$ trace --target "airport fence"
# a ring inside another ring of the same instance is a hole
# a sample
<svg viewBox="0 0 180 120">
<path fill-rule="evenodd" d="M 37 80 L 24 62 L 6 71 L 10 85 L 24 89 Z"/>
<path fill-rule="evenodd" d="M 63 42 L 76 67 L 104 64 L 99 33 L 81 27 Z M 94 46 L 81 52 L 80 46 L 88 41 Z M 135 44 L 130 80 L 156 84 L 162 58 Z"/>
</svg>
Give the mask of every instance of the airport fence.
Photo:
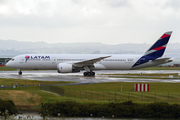
<svg viewBox="0 0 180 120">
<path fill-rule="evenodd" d="M 43 90 L 55 93 L 59 95 L 64 96 L 65 94 L 64 95 L 65 91 L 63 88 L 62 88 L 55 86 L 47 86 L 43 85 L 45 86 L 40 86 L 40 90 Z"/>
<path fill-rule="evenodd" d="M 43 90 L 58 94 L 58 95 L 66 97 L 70 97 L 72 98 L 88 100 L 95 101 L 114 102 L 122 102 L 132 100 L 130 101 L 137 102 L 149 103 L 156 102 L 161 102 L 176 103 L 180 103 L 180 93 L 178 92 L 175 93 L 171 92 L 137 92 L 133 91 L 133 89 L 130 91 L 101 91 L 85 90 L 69 89 L 53 85 L 49 85 L 44 83 L 35 83 L 31 82 L 33 83 L 19 83 L 1 84 L 0 86 L 0 90 L 33 90 L 31 89 L 38 90 Z"/>
<path fill-rule="evenodd" d="M 32 82 L 30 83 L 23 82 L 25 83 L 21 83 L 15 82 L 17 83 L 8 83 L 4 84 L 6 83 L 2 84 L 1 82 L 0 86 L 0 90 L 23 90 L 36 89 L 40 89 L 41 84 L 42 85 L 46 85 L 44 84 L 40 83 L 36 83 Z"/>
<path fill-rule="evenodd" d="M 145 103 L 160 102 L 177 103 L 179 103 L 180 101 L 180 93 L 169 93 L 171 92 L 166 93 L 148 92 L 144 92 L 126 91 L 116 91 L 112 92 L 106 91 L 93 91 L 81 90 L 69 89 L 65 89 L 61 87 L 49 86 L 41 86 L 40 89 L 43 90 L 49 91 L 57 94 L 61 96 L 68 97 L 72 97 L 72 98 L 96 101 L 113 102 L 119 102 L 130 101 L 130 100 L 134 102 L 141 102 Z"/>
</svg>

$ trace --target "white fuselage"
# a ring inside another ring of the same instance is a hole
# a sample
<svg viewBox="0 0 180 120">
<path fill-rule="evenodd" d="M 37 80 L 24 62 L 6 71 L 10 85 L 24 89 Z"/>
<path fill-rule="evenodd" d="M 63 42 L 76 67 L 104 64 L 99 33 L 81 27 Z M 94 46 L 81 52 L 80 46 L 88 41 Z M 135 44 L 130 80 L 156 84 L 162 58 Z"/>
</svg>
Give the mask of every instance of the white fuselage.
<svg viewBox="0 0 180 120">
<path fill-rule="evenodd" d="M 19 69 L 25 69 L 44 70 L 57 70 L 57 65 L 60 63 L 64 63 L 73 64 L 79 62 L 93 59 L 98 58 L 104 56 L 109 56 L 106 54 L 28 54 L 29 58 L 27 59 L 25 58 L 26 54 L 22 55 L 20 55 L 12 58 L 6 65 L 9 67 Z M 152 66 L 160 64 L 163 64 L 161 63 L 152 63 L 152 61 L 149 62 L 142 65 L 136 66 L 138 67 L 132 68 L 132 67 L 139 59 L 142 55 L 138 55 L 118 54 L 111 54 L 113 55 L 108 55 L 112 57 L 109 57 L 104 59 L 95 63 L 94 62 L 94 67 L 90 68 L 93 70 L 126 70 L 135 69 Z"/>
<path fill-rule="evenodd" d="M 95 70 L 127 70 L 136 69 L 154 66 L 173 61 L 169 58 L 161 58 L 164 53 L 165 50 L 170 37 L 173 31 L 169 31 L 164 33 L 145 53 L 144 55 L 140 55 L 118 54 L 114 54 L 110 55 L 104 54 L 29 54 L 19 55 L 11 59 L 11 60 L 5 65 L 9 67 L 18 69 L 19 76 L 20 75 L 22 75 L 22 69 L 46 70 L 56 70 L 60 73 L 66 73 L 81 72 L 79 71 L 84 70 L 87 72 L 83 72 L 84 76 L 94 76 L 95 74 L 96 73 L 92 71 Z"/>
</svg>

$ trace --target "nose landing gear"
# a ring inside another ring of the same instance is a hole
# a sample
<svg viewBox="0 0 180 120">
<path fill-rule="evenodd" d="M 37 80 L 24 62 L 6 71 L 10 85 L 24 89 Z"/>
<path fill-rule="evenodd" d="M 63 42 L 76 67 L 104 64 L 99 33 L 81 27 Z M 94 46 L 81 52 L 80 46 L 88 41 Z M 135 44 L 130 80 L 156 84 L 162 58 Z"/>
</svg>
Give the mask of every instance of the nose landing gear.
<svg viewBox="0 0 180 120">
<path fill-rule="evenodd" d="M 21 75 L 22 75 L 22 71 L 19 71 L 18 74 Z"/>
<path fill-rule="evenodd" d="M 22 75 L 22 73 L 21 69 L 17 69 L 19 75 Z"/>
</svg>

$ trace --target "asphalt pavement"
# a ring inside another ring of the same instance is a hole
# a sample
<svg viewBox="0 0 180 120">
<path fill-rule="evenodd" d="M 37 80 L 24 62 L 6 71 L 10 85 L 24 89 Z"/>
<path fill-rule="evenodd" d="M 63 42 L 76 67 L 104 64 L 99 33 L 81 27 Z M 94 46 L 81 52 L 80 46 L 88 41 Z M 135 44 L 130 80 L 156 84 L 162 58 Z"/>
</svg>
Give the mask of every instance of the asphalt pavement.
<svg viewBox="0 0 180 120">
<path fill-rule="evenodd" d="M 106 75 L 100 75 L 103 74 L 111 74 L 120 73 L 118 74 L 125 73 L 163 73 L 180 73 L 180 71 L 176 70 L 135 70 L 117 71 L 96 71 L 96 76 L 94 77 L 87 77 L 83 76 L 83 72 L 77 73 L 72 73 L 60 74 L 55 70 L 49 70 L 51 71 L 46 70 L 44 71 L 23 71 L 23 74 L 19 76 L 17 71 L 0 71 L 0 78 L 4 78 L 23 79 L 33 80 L 46 81 L 74 81 L 80 84 L 89 84 L 93 83 L 112 82 L 162 82 L 179 83 L 180 81 L 180 79 L 149 79 L 141 78 L 143 79 L 127 78 L 113 78 L 109 77 Z"/>
</svg>

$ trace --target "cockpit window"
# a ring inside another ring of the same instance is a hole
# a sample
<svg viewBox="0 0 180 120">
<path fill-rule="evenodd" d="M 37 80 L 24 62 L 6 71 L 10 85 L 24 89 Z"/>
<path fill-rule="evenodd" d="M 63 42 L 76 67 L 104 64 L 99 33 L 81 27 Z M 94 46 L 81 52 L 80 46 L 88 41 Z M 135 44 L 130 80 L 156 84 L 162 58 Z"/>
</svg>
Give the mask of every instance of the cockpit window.
<svg viewBox="0 0 180 120">
<path fill-rule="evenodd" d="M 14 58 L 10 59 L 13 61 L 14 61 Z"/>
</svg>

